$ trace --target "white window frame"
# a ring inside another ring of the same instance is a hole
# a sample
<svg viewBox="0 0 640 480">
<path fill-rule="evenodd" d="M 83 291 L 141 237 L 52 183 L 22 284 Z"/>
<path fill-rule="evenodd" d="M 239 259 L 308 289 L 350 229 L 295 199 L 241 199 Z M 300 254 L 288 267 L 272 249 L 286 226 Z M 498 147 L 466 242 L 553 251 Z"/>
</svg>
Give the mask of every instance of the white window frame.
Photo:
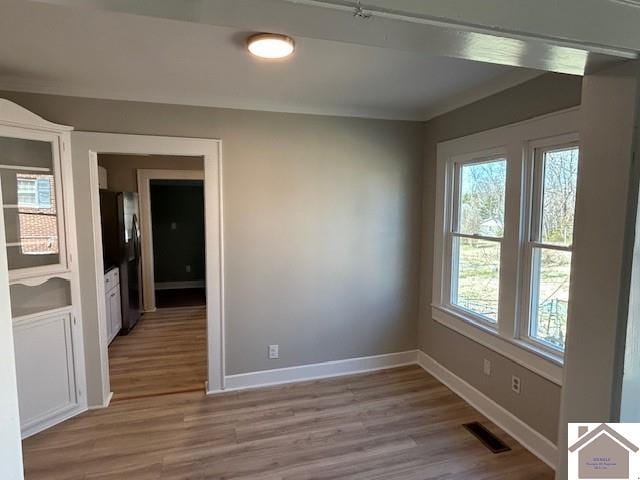
<svg viewBox="0 0 640 480">
<path fill-rule="evenodd" d="M 539 237 L 541 228 L 544 174 L 543 169 L 544 153 L 550 150 L 557 150 L 565 148 L 579 147 L 579 136 L 577 132 L 537 141 L 530 142 L 527 154 L 527 161 L 525 175 L 525 190 L 528 201 L 524 206 L 525 210 L 524 233 L 525 240 L 522 250 L 522 278 L 521 313 L 518 327 L 517 336 L 535 348 L 540 349 L 553 356 L 564 357 L 564 351 L 548 343 L 534 337 L 530 333 L 531 324 L 533 320 L 534 284 L 534 259 L 533 252 L 535 248 L 550 249 L 573 253 L 573 245 L 565 246 L 551 244 L 543 242 Z"/>
<path fill-rule="evenodd" d="M 446 205 L 446 254 L 449 259 L 445 267 L 445 276 L 446 280 L 443 286 L 443 305 L 457 314 L 465 317 L 479 326 L 491 330 L 497 330 L 501 311 L 499 302 L 497 322 L 492 322 L 489 318 L 453 303 L 454 279 L 453 273 L 454 269 L 454 237 L 483 240 L 499 243 L 501 250 L 501 259 L 504 240 L 504 232 L 502 237 L 495 237 L 476 234 L 467 234 L 456 232 L 458 225 L 460 209 L 460 191 L 461 173 L 463 166 L 486 163 L 504 158 L 507 162 L 507 173 L 508 171 L 508 162 L 506 149 L 498 148 L 454 157 L 447 164 L 448 171 L 446 177 L 447 185 L 452 201 Z M 502 273 L 502 260 L 500 269 Z"/>
<path fill-rule="evenodd" d="M 530 234 L 530 223 L 533 195 L 532 150 L 541 146 L 577 142 L 579 126 L 579 106 L 507 126 L 440 143 L 437 147 L 436 203 L 434 241 L 434 264 L 432 302 L 432 319 L 502 355 L 558 385 L 562 385 L 563 353 L 527 338 L 529 309 L 524 308 L 525 303 L 530 302 L 531 267 L 525 252 Z M 452 243 L 449 238 L 452 225 L 455 165 L 467 159 L 507 158 L 507 171 L 505 212 L 505 227 L 501 245 L 499 312 L 497 325 L 451 304 Z"/>
</svg>

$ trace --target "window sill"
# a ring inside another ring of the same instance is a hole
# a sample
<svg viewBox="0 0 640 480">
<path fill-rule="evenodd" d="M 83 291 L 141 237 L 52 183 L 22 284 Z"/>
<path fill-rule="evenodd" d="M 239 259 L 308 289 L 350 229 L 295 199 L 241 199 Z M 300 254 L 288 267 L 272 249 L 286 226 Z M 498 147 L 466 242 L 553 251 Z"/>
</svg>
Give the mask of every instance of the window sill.
<svg viewBox="0 0 640 480">
<path fill-rule="evenodd" d="M 432 318 L 439 323 L 464 336 L 500 354 L 557 385 L 561 386 L 563 378 L 563 357 L 551 354 L 545 350 L 536 348 L 533 344 L 517 339 L 503 337 L 494 329 L 468 318 L 452 309 L 437 305 L 432 305 Z"/>
</svg>

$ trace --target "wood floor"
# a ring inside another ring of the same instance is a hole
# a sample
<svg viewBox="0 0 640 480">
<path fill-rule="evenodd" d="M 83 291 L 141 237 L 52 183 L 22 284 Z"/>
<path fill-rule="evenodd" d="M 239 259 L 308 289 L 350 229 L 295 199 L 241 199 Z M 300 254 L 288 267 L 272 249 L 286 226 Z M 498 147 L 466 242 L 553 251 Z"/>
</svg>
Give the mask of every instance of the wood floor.
<svg viewBox="0 0 640 480">
<path fill-rule="evenodd" d="M 553 479 L 552 471 L 436 380 L 418 367 L 413 366 L 373 373 L 207 397 L 202 392 L 195 392 L 116 401 L 108 409 L 89 412 L 26 440 L 24 444 L 26 480 L 202 480 L 206 479 L 299 480 L 317 479 L 384 480 L 468 479 L 516 480 Z M 493 455 L 460 424 L 479 420 L 509 444 L 513 451 Z"/>
<path fill-rule="evenodd" d="M 113 402 L 138 397 L 189 391 L 203 391 L 206 378 L 206 310 L 204 306 L 186 308 L 162 309 L 144 315 L 134 329 L 129 335 L 116 337 L 109 348 L 109 357 L 111 389 L 114 393 Z"/>
</svg>

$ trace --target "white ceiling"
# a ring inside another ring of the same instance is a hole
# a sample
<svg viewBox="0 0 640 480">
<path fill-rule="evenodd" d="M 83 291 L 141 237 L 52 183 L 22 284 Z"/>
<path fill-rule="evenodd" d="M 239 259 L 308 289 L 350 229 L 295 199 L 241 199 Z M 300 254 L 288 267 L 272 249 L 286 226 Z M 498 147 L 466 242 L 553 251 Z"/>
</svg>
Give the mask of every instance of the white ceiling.
<svg viewBox="0 0 640 480">
<path fill-rule="evenodd" d="M 430 56 L 421 53 L 298 37 L 296 54 L 290 60 L 270 63 L 256 60 L 245 51 L 243 41 L 249 33 L 231 28 L 86 9 L 55 6 L 19 0 L 0 0 L 0 89 L 18 90 L 80 96 L 261 110 L 415 120 L 424 119 L 532 77 L 536 72 L 497 65 Z"/>
</svg>

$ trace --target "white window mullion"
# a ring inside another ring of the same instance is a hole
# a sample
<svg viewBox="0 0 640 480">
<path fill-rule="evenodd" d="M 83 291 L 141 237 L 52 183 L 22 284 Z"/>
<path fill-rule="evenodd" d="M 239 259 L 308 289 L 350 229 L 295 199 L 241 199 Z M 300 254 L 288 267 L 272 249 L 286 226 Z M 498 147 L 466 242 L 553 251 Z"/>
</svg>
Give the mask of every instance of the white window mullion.
<svg viewBox="0 0 640 480">
<path fill-rule="evenodd" d="M 533 276 L 534 268 L 534 254 L 532 246 L 532 239 L 537 238 L 540 224 L 540 214 L 541 182 L 542 178 L 538 160 L 534 155 L 538 155 L 537 150 L 532 146 L 527 146 L 525 153 L 523 177 L 523 201 L 521 222 L 522 228 L 522 237 L 520 258 L 521 262 L 518 301 L 519 312 L 516 321 L 515 337 L 527 341 L 529 337 L 530 318 L 532 317 L 532 293 L 536 287 Z"/>
<path fill-rule="evenodd" d="M 508 338 L 514 338 L 517 328 L 516 321 L 518 310 L 518 302 L 519 282 L 521 230 L 522 186 L 522 177 L 524 154 L 524 149 L 520 142 L 512 142 L 507 146 L 506 155 L 508 164 L 505 197 L 505 228 L 501 256 L 501 279 L 500 300 L 501 320 L 499 324 L 499 332 L 501 336 Z"/>
</svg>

